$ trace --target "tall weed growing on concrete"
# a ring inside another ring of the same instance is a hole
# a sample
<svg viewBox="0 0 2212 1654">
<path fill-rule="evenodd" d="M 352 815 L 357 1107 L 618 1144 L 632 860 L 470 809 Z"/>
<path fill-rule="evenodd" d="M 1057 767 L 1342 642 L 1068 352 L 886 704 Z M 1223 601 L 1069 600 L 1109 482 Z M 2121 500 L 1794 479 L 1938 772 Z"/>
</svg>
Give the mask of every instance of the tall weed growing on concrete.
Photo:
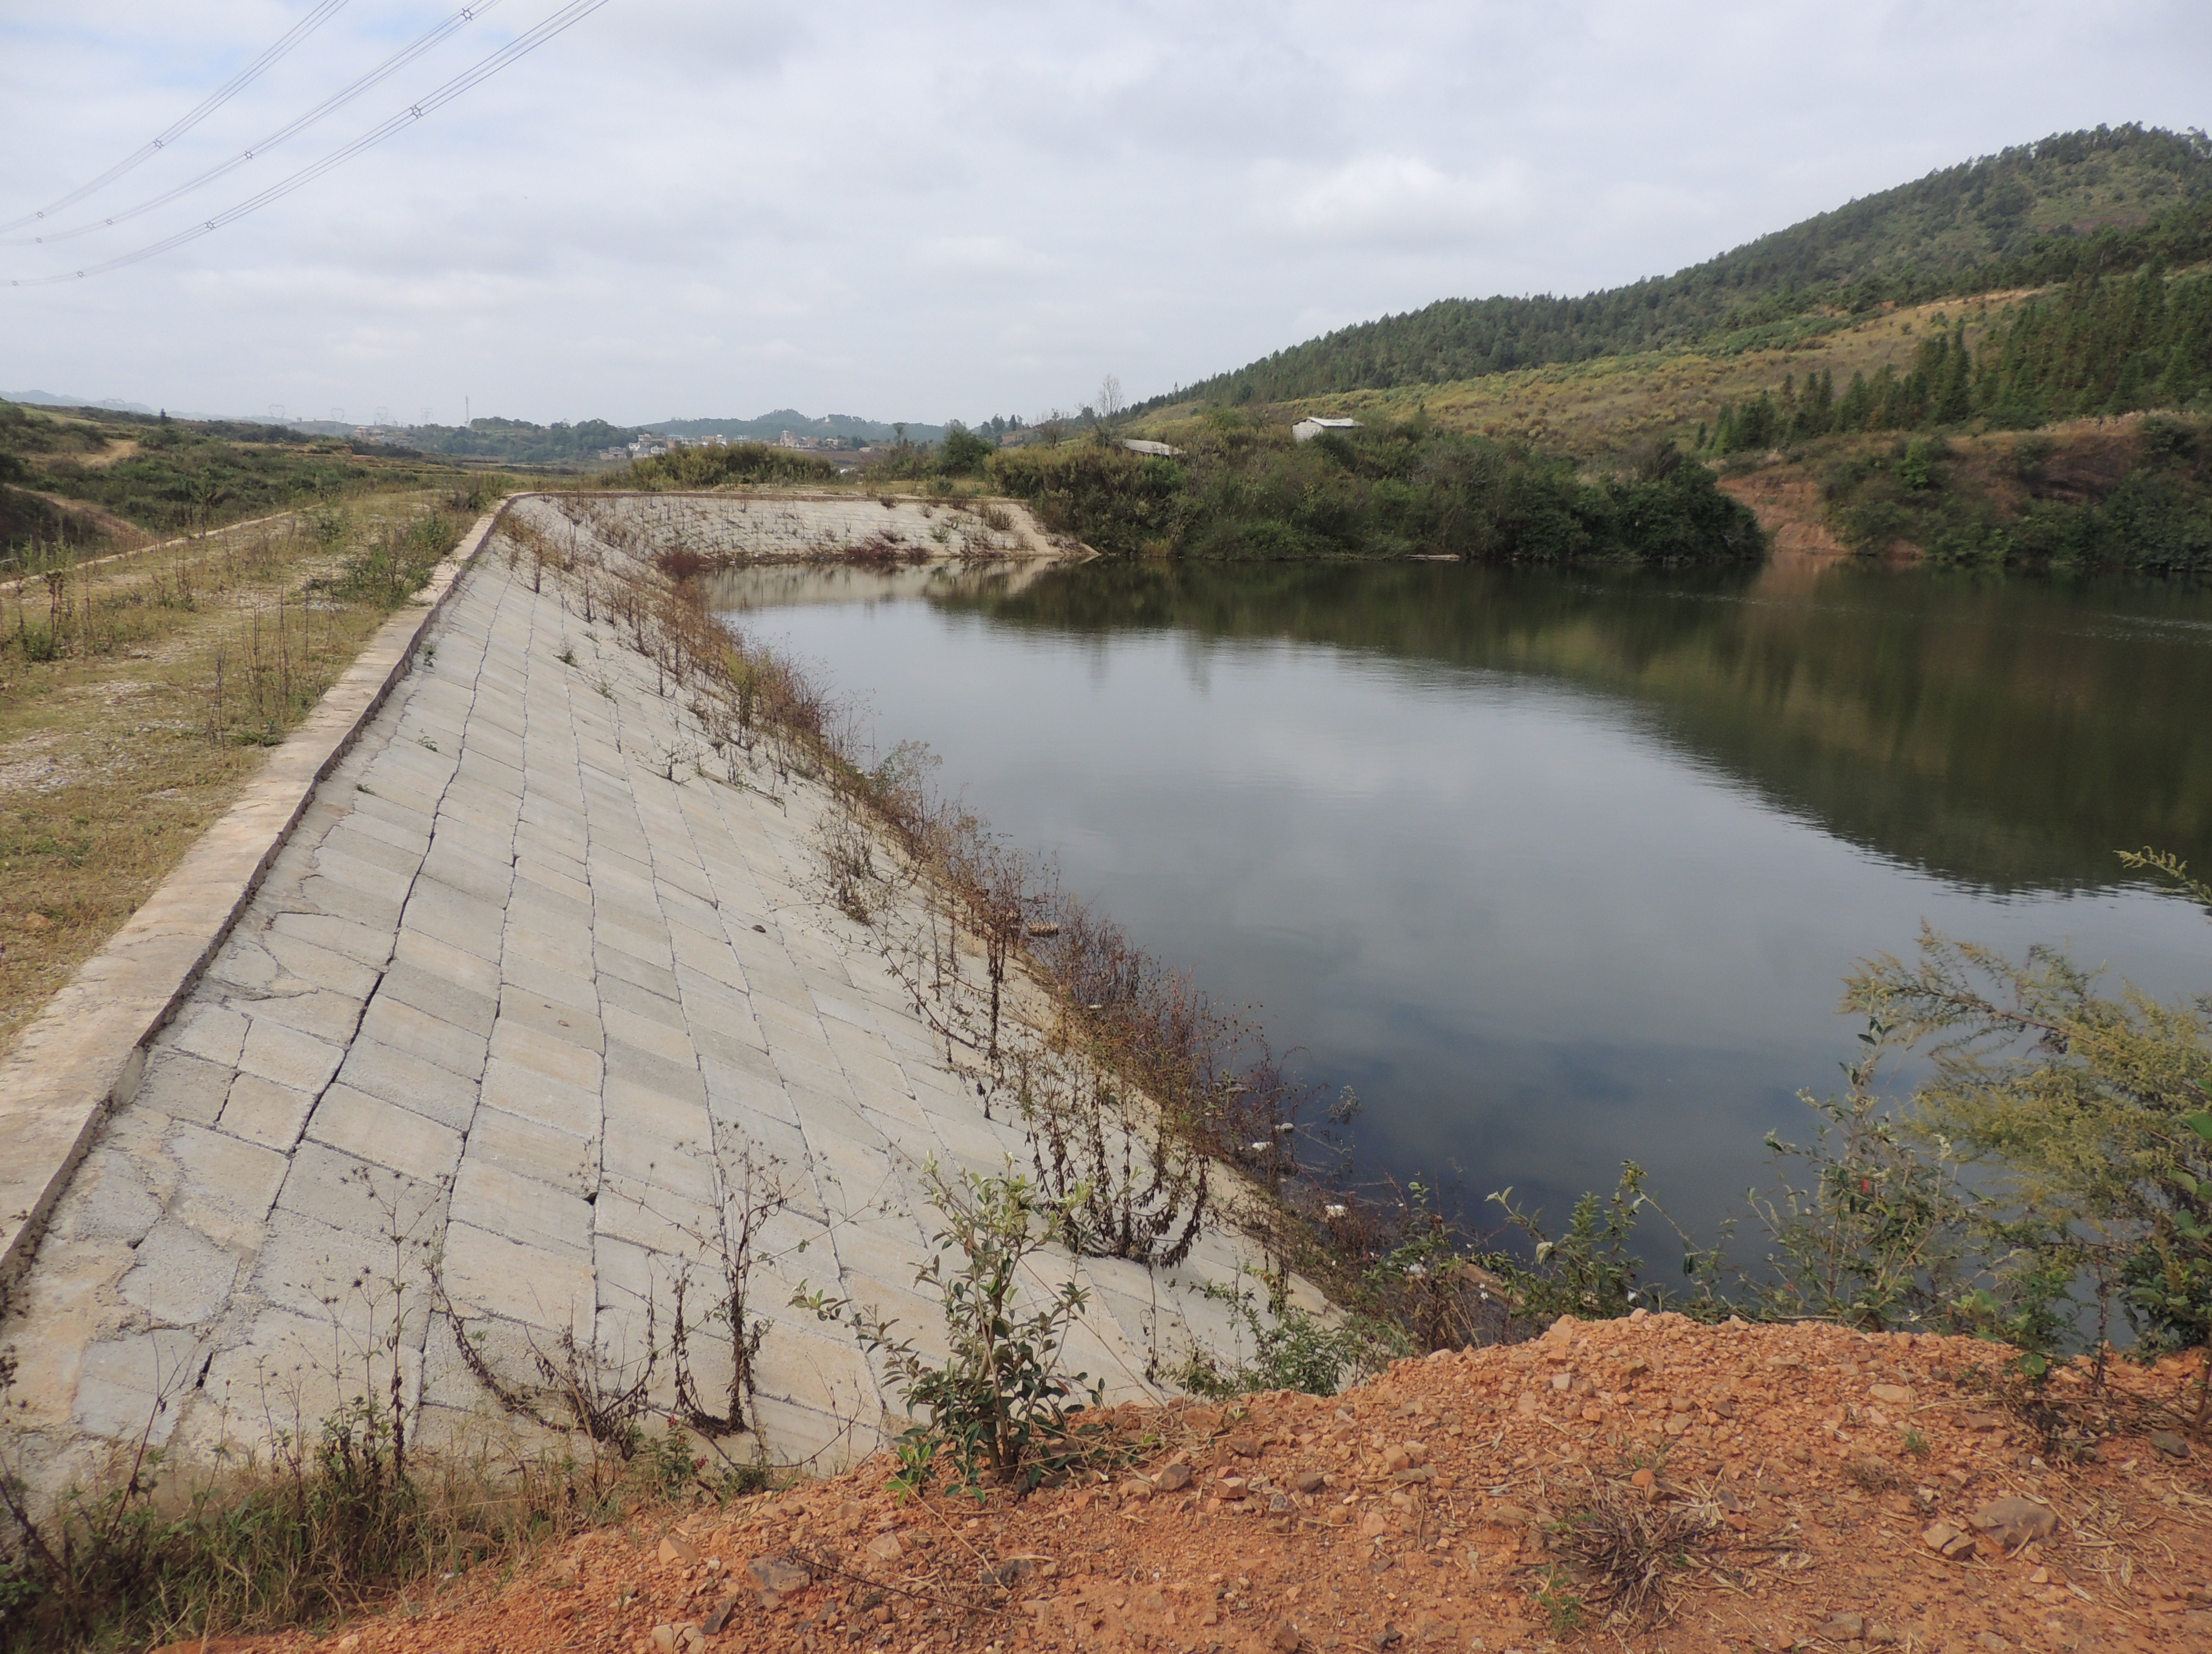
<svg viewBox="0 0 2212 1654">
<path fill-rule="evenodd" d="M 981 1495 L 986 1474 L 1005 1486 L 1033 1486 L 1066 1440 L 1085 1395 L 1095 1406 L 1103 1390 L 1082 1373 L 1066 1371 L 1063 1347 L 1088 1298 L 1072 1277 L 1036 1292 L 1037 1260 L 1067 1217 L 1071 1201 L 1053 1199 L 1008 1164 L 1000 1175 L 946 1174 L 933 1159 L 924 1167 L 930 1203 L 941 1217 L 932 1257 L 915 1267 L 915 1285 L 939 1299 L 950 1353 L 934 1362 L 876 1307 L 800 1286 L 792 1301 L 825 1321 L 849 1325 L 870 1355 L 884 1362 L 900 1383 L 904 1404 L 924 1417 L 900 1437 L 898 1485 L 919 1494 L 948 1459 L 958 1487 Z"/>
</svg>

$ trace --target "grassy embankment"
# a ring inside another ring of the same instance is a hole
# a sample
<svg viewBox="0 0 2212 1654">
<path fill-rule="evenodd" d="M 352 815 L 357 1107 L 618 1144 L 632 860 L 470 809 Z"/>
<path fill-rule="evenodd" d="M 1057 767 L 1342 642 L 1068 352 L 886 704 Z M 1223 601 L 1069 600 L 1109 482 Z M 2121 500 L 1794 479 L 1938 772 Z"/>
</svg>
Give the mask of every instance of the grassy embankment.
<svg viewBox="0 0 2212 1654">
<path fill-rule="evenodd" d="M 471 486 L 485 473 L 364 444 L 305 437 L 289 428 L 223 422 L 191 422 L 94 410 L 35 409 L 0 401 L 0 552 L 16 554 L 29 544 L 65 543 L 106 550 L 131 550 L 155 538 L 227 525 L 309 503 L 333 502 L 368 492 Z"/>
<path fill-rule="evenodd" d="M 231 441 L 204 426 L 33 412 L 0 404 L 0 452 L 23 487 L 0 490 L 0 506 L 21 533 L 0 550 L 0 1050 L 4 1050 L 54 991 L 117 930 L 349 663 L 386 616 L 413 593 L 499 483 L 480 473 L 398 465 L 314 444 Z M 247 525 L 182 536 L 209 519 Z"/>
</svg>

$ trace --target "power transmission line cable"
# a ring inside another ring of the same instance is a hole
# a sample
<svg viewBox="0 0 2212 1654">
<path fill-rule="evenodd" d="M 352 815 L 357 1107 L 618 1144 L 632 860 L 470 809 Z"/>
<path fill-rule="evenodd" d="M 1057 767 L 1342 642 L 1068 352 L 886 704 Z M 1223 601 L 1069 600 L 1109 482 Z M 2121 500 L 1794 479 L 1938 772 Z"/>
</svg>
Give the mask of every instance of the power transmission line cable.
<svg viewBox="0 0 2212 1654">
<path fill-rule="evenodd" d="M 145 214 L 201 187 L 251 161 L 367 92 L 499 3 L 501 0 L 476 0 L 368 73 L 285 125 L 217 166 L 144 201 L 94 222 L 33 236 L 0 238 L 0 246 L 45 245 L 96 233 Z"/>
<path fill-rule="evenodd" d="M 98 177 L 33 213 L 0 225 L 1 234 L 38 222 L 83 199 L 156 155 L 224 104 L 305 40 L 346 3 L 346 0 L 324 0 L 301 21 L 183 118 Z"/>
<path fill-rule="evenodd" d="M 6 284 L 13 288 L 41 286 L 83 279 L 139 262 L 213 232 L 307 185 L 461 95 L 604 6 L 609 0 L 572 0 L 570 3 L 415 103 L 312 165 L 198 224 L 128 253 L 74 271 L 46 277 L 12 278 Z"/>
</svg>

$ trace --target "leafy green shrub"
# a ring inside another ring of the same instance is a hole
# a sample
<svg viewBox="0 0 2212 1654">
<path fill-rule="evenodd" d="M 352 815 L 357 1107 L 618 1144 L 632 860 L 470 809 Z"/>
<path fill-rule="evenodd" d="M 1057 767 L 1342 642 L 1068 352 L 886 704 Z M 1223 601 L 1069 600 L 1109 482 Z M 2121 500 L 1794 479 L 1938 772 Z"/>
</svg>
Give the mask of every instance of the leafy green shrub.
<svg viewBox="0 0 2212 1654">
<path fill-rule="evenodd" d="M 998 451 L 993 441 L 955 421 L 948 425 L 944 441 L 939 444 L 934 467 L 941 475 L 974 477 L 984 475 L 988 462 Z"/>
<path fill-rule="evenodd" d="M 951 1458 L 960 1489 L 981 1495 L 984 1473 L 1009 1486 L 1034 1485 L 1048 1466 L 1052 1446 L 1066 1439 L 1089 1375 L 1063 1370 L 1065 1340 L 1087 1304 L 1087 1294 L 1071 1279 L 1054 1288 L 1039 1307 L 1022 1314 L 1025 1268 L 1073 1215 L 1080 1190 L 1054 1201 L 1008 1164 L 998 1177 L 967 1172 L 949 1179 L 933 1158 L 924 1169 L 931 1205 L 943 1219 L 932 1258 L 916 1268 L 915 1283 L 939 1298 L 950 1350 L 942 1365 L 933 1364 L 874 1308 L 801 1286 L 791 1300 L 825 1321 L 848 1323 L 868 1353 L 884 1360 L 902 1385 L 902 1400 L 926 1417 L 901 1435 L 896 1484 L 914 1493 L 927 1487 L 941 1456 Z M 1087 1392 L 1095 1404 L 1103 1386 L 1091 1385 Z"/>
<path fill-rule="evenodd" d="M 1944 448 L 1940 441 L 1932 442 L 1925 438 L 1914 438 L 1906 446 L 1905 452 L 1898 465 L 1898 477 L 1905 489 L 1917 492 L 1938 485 L 1941 479 L 1941 468 L 1938 462 Z"/>
<path fill-rule="evenodd" d="M 1050 532 L 1076 534 L 1099 550 L 1127 554 L 1172 548 L 1179 542 L 1186 526 L 1185 472 L 1173 459 L 1139 455 L 1110 444 L 1089 442 L 998 450 L 990 456 L 988 477 L 996 490 L 1031 502 L 1039 521 Z"/>
<path fill-rule="evenodd" d="M 1567 1315 L 1586 1319 L 1621 1317 L 1638 1309 L 1694 1310 L 1717 1315 L 1723 1305 L 1715 1280 L 1721 1263 L 1717 1251 L 1698 1249 L 1644 1190 L 1645 1172 L 1630 1160 L 1609 1197 L 1587 1192 L 1577 1201 L 1565 1230 L 1555 1239 L 1542 1228 L 1540 1216 L 1515 1206 L 1511 1188 L 1488 1196 L 1531 1244 L 1527 1259 L 1505 1250 L 1492 1253 L 1481 1261 L 1508 1288 L 1518 1314 L 1543 1323 Z M 1684 1274 L 1699 1283 L 1695 1292 L 1679 1298 L 1663 1288 L 1641 1284 L 1643 1262 L 1634 1242 L 1641 1215 L 1646 1209 L 1659 1216 L 1682 1244 Z"/>
<path fill-rule="evenodd" d="M 404 525 L 386 527 L 361 550 L 344 559 L 336 575 L 315 583 L 316 587 L 354 601 L 395 608 L 421 590 L 437 565 L 450 553 L 459 538 L 460 528 L 442 514 L 434 512 Z M 333 517 L 326 508 L 310 525 L 319 538 L 327 532 L 336 538 L 346 533 L 346 522 L 342 512 Z"/>
<path fill-rule="evenodd" d="M 1893 1043 L 1934 1041 L 1935 1076 L 1914 1098 L 1915 1127 L 1989 1170 L 1998 1219 L 1984 1225 L 1985 1244 L 2011 1249 L 2011 1301 L 1972 1299 L 1964 1310 L 2033 1353 L 2054 1344 L 2066 1326 L 2066 1288 L 2082 1272 L 2117 1298 L 2146 1351 L 2198 1350 L 2204 1363 L 2197 1407 L 2201 1421 L 2212 1393 L 2212 1012 L 2203 1002 L 2161 1006 L 2129 987 L 2116 999 L 2094 992 L 2094 981 L 2052 950 L 2033 948 L 2022 964 L 1929 933 L 1914 965 L 1884 957 L 1852 977 L 1846 1002 L 1880 1018 Z M 2172 857 L 2148 850 L 2124 857 L 2130 866 L 2162 874 L 2212 911 L 2212 890 Z"/>
<path fill-rule="evenodd" d="M 1203 1351 L 1194 1349 L 1169 1377 L 1187 1391 L 1218 1399 L 1273 1389 L 1292 1389 L 1316 1396 L 1330 1396 L 1382 1370 L 1389 1362 L 1413 1353 L 1410 1341 L 1390 1322 L 1356 1314 L 1329 1320 L 1285 1302 L 1263 1320 L 1255 1292 L 1249 1287 L 1209 1283 L 1202 1289 L 1207 1298 L 1227 1304 L 1252 1340 L 1254 1353 L 1249 1360 L 1224 1370 Z"/>
<path fill-rule="evenodd" d="M 1865 1055 L 1847 1070 L 1850 1090 L 1845 1098 L 1802 1098 L 1823 1121 L 1812 1143 L 1800 1146 L 1769 1134 L 1768 1146 L 1779 1158 L 1804 1162 L 1812 1172 L 1808 1189 L 1786 1181 L 1778 1194 L 1753 1200 L 1771 1242 L 1764 1274 L 1747 1283 L 1749 1294 L 1766 1312 L 1785 1317 L 1818 1317 L 1869 1330 L 1943 1326 L 1972 1273 L 1968 1259 L 1974 1201 L 1963 1186 L 1961 1163 L 1950 1143 L 1930 1142 L 1884 1110 L 1871 1087 L 1888 1029 L 1877 1020 L 1860 1037 Z"/>
<path fill-rule="evenodd" d="M 1646 458 L 1628 477 L 1615 480 L 1607 489 L 1613 515 L 1612 533 L 1622 553 L 1642 561 L 1669 563 L 1739 559 L 1763 555 L 1765 542 L 1753 517 L 1746 508 L 1720 490 L 1711 471 L 1682 455 L 1670 442 Z"/>
</svg>

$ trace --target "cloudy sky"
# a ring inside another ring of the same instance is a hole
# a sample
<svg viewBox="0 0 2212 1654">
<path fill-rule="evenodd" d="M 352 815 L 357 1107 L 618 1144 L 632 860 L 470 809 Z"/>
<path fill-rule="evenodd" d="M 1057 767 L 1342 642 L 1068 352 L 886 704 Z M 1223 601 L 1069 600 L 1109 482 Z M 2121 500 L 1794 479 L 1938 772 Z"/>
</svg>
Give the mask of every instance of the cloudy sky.
<svg viewBox="0 0 2212 1654">
<path fill-rule="evenodd" d="M 1802 217 L 1978 153 L 2099 122 L 2205 125 L 2212 85 L 2212 9 L 2201 0 L 1706 0 L 1046 3 L 607 0 L 601 9 L 467 95 L 264 210 L 157 258 L 84 281 L 0 289 L 0 386 L 224 411 L 458 420 L 464 408 L 540 420 L 753 415 L 779 406 L 935 422 L 1080 404 L 1109 371 L 1140 398 L 1348 322 L 1460 294 L 1587 290 L 1679 267 Z M 0 0 L 0 222 L 44 208 L 156 136 L 316 9 L 308 0 Z M 136 204 L 252 146 L 454 14 L 466 0 L 348 0 L 304 44 L 188 134 L 48 225 L 66 227 Z M 562 0 L 497 0 L 438 48 L 307 131 L 167 207 L 60 246 L 0 245 L 0 282 L 49 276 L 140 247 L 231 207 L 408 106 L 558 9 Z"/>
</svg>

